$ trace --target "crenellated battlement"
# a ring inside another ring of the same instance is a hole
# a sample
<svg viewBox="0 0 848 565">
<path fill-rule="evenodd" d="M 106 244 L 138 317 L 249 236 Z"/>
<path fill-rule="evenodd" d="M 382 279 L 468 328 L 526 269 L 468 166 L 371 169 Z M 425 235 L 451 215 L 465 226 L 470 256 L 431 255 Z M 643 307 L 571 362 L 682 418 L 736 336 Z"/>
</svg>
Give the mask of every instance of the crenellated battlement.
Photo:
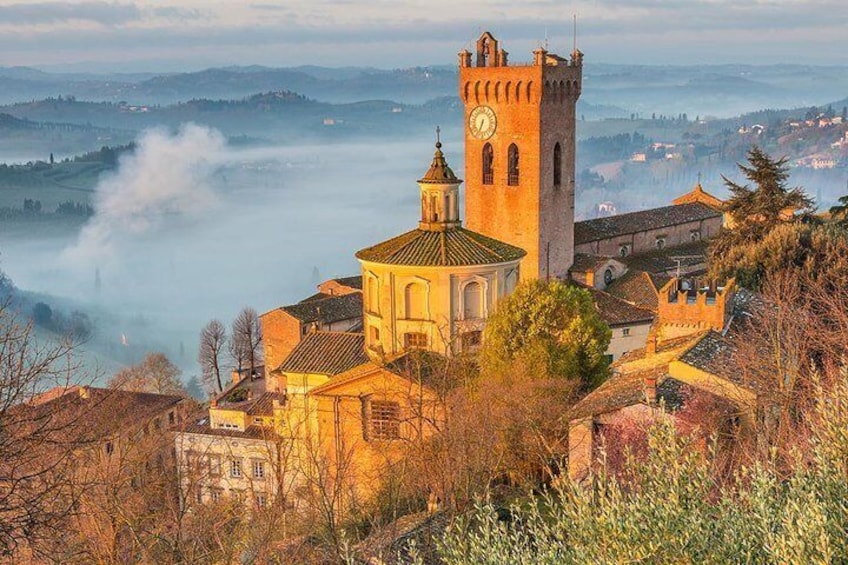
<svg viewBox="0 0 848 565">
<path fill-rule="evenodd" d="M 694 278 L 673 278 L 659 290 L 658 313 L 657 321 L 662 328 L 664 337 L 669 338 L 668 334 L 683 335 L 688 330 L 712 329 L 718 331 L 722 331 L 730 318 L 736 291 L 735 280 L 731 278 L 721 287 L 716 281 Z"/>
<path fill-rule="evenodd" d="M 477 42 L 476 66 L 472 66 L 472 53 L 465 49 L 459 53 L 460 80 L 460 96 L 465 104 L 536 104 L 544 102 L 558 104 L 574 103 L 580 95 L 581 88 L 583 55 L 576 49 L 569 60 L 541 48 L 534 50 L 532 63 L 513 65 L 508 65 L 508 52 L 498 48 L 498 42 L 489 32 L 485 32 Z"/>
</svg>

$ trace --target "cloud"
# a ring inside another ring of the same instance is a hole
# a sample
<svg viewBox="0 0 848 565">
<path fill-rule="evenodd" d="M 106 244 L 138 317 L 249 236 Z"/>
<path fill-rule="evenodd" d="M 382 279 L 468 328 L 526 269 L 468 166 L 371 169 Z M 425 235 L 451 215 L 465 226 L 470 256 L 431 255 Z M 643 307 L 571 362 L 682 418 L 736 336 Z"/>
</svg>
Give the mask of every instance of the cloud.
<svg viewBox="0 0 848 565">
<path fill-rule="evenodd" d="M 216 130 L 187 123 L 175 135 L 164 129 L 151 129 L 142 134 L 134 152 L 122 155 L 116 173 L 101 179 L 95 190 L 95 215 L 83 228 L 75 245 L 66 251 L 65 256 L 70 261 L 91 260 L 112 256 L 128 238 L 136 239 L 154 231 L 168 221 L 198 217 L 217 203 L 217 196 L 211 185 L 212 176 L 225 160 L 226 146 L 224 136 Z"/>
<path fill-rule="evenodd" d="M 91 29 L 67 26 L 41 33 L 4 26 L 0 15 L 0 64 L 42 64 L 84 60 L 167 61 L 171 70 L 180 60 L 207 66 L 248 63 L 279 65 L 297 64 L 403 66 L 454 62 L 454 53 L 476 37 L 483 26 L 502 38 L 517 62 L 526 58 L 548 33 L 555 51 L 570 50 L 571 14 L 578 13 L 581 44 L 589 60 L 656 63 L 713 62 L 799 62 L 837 63 L 844 58 L 838 39 L 844 32 L 842 22 L 832 16 L 845 8 L 839 0 L 821 0 L 813 10 L 806 2 L 783 0 L 581 0 L 564 7 L 559 0 L 534 0 L 518 3 L 495 0 L 484 3 L 480 0 L 454 5 L 446 0 L 434 0 L 426 12 L 407 0 L 387 2 L 339 0 L 317 0 L 294 7 L 290 3 L 263 1 L 252 3 L 205 6 L 201 15 L 185 1 L 167 8 L 143 8 L 140 15 L 145 25 Z M 93 2 L 90 6 L 112 5 Z"/>
<path fill-rule="evenodd" d="M 0 24 L 47 24 L 74 21 L 86 21 L 106 25 L 118 25 L 138 20 L 142 17 L 141 11 L 135 4 L 98 1 L 89 1 L 80 3 L 56 2 L 40 2 L 13 4 L 5 6 L 0 6 Z"/>
</svg>

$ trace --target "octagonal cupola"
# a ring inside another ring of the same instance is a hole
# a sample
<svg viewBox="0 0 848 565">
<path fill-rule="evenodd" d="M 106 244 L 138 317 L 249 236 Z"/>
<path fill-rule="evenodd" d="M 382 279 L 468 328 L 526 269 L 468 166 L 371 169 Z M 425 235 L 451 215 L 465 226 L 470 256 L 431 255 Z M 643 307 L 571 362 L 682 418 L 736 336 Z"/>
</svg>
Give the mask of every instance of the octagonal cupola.
<svg viewBox="0 0 848 565">
<path fill-rule="evenodd" d="M 446 231 L 458 228 L 461 224 L 459 217 L 459 186 L 462 182 L 448 165 L 441 149 L 442 145 L 438 137 L 437 129 L 437 140 L 435 153 L 431 165 L 425 174 L 418 182 L 421 193 L 421 219 L 419 223 L 419 229 L 430 231 Z"/>
</svg>

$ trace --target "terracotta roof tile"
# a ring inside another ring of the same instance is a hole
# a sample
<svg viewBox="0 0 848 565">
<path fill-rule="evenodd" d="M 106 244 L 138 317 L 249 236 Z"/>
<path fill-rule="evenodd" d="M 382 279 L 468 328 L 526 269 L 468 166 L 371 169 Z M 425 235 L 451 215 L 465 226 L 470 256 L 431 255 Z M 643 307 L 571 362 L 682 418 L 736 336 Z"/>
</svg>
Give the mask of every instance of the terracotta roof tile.
<svg viewBox="0 0 848 565">
<path fill-rule="evenodd" d="M 331 279 L 333 281 L 337 282 L 339 285 L 361 290 L 362 290 L 362 275 L 356 275 L 354 276 L 342 277 Z"/>
<path fill-rule="evenodd" d="M 652 275 L 676 271 L 678 263 L 683 273 L 690 274 L 694 271 L 703 269 L 706 264 L 706 260 L 709 242 L 702 240 L 663 249 L 628 256 L 620 259 L 624 263 L 631 269 L 640 270 L 647 272 Z"/>
<path fill-rule="evenodd" d="M 722 200 L 703 190 L 702 186 L 699 182 L 693 189 L 693 190 L 673 200 L 673 205 L 681 205 L 695 202 L 699 202 L 717 210 L 722 210 L 725 204 Z"/>
<path fill-rule="evenodd" d="M 699 202 L 675 205 L 577 222 L 574 227 L 574 237 L 575 245 L 606 239 L 622 235 L 642 232 L 710 218 L 720 217 L 721 213 Z"/>
<path fill-rule="evenodd" d="M 679 360 L 693 367 L 729 380 L 738 384 L 742 384 L 739 371 L 733 370 L 737 349 L 731 340 L 715 331 L 709 331 L 681 356 Z"/>
<path fill-rule="evenodd" d="M 429 231 L 416 229 L 371 247 L 356 252 L 356 257 L 362 260 L 385 264 L 419 266 L 454 266 L 495 264 L 518 260 L 525 256 L 526 252 L 519 248 L 463 228 L 444 231 Z"/>
<path fill-rule="evenodd" d="M 659 287 L 655 286 L 653 277 L 643 271 L 635 270 L 629 270 L 627 273 L 615 280 L 606 288 L 606 292 L 611 295 L 634 304 L 640 307 L 656 312 L 658 307 L 658 289 Z"/>
<path fill-rule="evenodd" d="M 282 307 L 283 310 L 303 323 L 319 322 L 327 324 L 361 317 L 362 313 L 362 295 L 358 291 L 343 295 L 327 295 L 323 299 L 319 295 L 314 295 L 299 303 Z"/>
<path fill-rule="evenodd" d="M 622 299 L 602 291 L 589 288 L 600 316 L 608 325 L 613 327 L 624 325 L 629 325 L 641 323 L 651 323 L 654 319 L 654 312 L 648 309 L 633 305 Z"/>
<path fill-rule="evenodd" d="M 609 257 L 592 255 L 588 254 L 578 253 L 574 255 L 574 259 L 570 270 L 576 272 L 587 272 L 597 268 L 613 258 Z"/>
<path fill-rule="evenodd" d="M 367 362 L 368 358 L 364 350 L 364 336 L 360 334 L 343 332 L 314 332 L 306 336 L 294 349 L 280 366 L 278 371 L 286 373 L 306 373 L 333 376 Z"/>
</svg>

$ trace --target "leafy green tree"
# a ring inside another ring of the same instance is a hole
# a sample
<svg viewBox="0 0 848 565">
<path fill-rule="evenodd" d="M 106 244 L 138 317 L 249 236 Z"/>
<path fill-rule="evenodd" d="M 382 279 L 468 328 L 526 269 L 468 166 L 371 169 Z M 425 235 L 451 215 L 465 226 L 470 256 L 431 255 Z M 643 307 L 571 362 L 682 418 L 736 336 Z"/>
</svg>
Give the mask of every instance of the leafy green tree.
<svg viewBox="0 0 848 565">
<path fill-rule="evenodd" d="M 489 317 L 484 334 L 484 343 L 481 355 L 481 367 L 484 374 L 509 373 L 517 363 L 532 368 L 543 378 L 551 377 L 578 380 L 585 389 L 595 386 L 607 378 L 608 364 L 605 353 L 611 338 L 611 331 L 599 316 L 589 291 L 557 280 L 531 280 L 520 283 L 514 292 L 499 303 L 494 313 Z"/>
<path fill-rule="evenodd" d="M 802 286 L 819 285 L 823 288 L 837 288 L 848 283 L 848 231 L 836 225 L 820 225 L 796 223 L 787 223 L 775 227 L 755 241 L 740 241 L 728 246 L 720 254 L 713 250 L 710 263 L 711 275 L 720 280 L 736 277 L 738 283 L 748 288 L 759 289 L 769 280 L 782 276 L 797 277 Z"/>
<path fill-rule="evenodd" d="M 832 207 L 829 210 L 831 217 L 842 225 L 848 228 L 848 195 L 839 198 L 839 204 Z"/>
</svg>

